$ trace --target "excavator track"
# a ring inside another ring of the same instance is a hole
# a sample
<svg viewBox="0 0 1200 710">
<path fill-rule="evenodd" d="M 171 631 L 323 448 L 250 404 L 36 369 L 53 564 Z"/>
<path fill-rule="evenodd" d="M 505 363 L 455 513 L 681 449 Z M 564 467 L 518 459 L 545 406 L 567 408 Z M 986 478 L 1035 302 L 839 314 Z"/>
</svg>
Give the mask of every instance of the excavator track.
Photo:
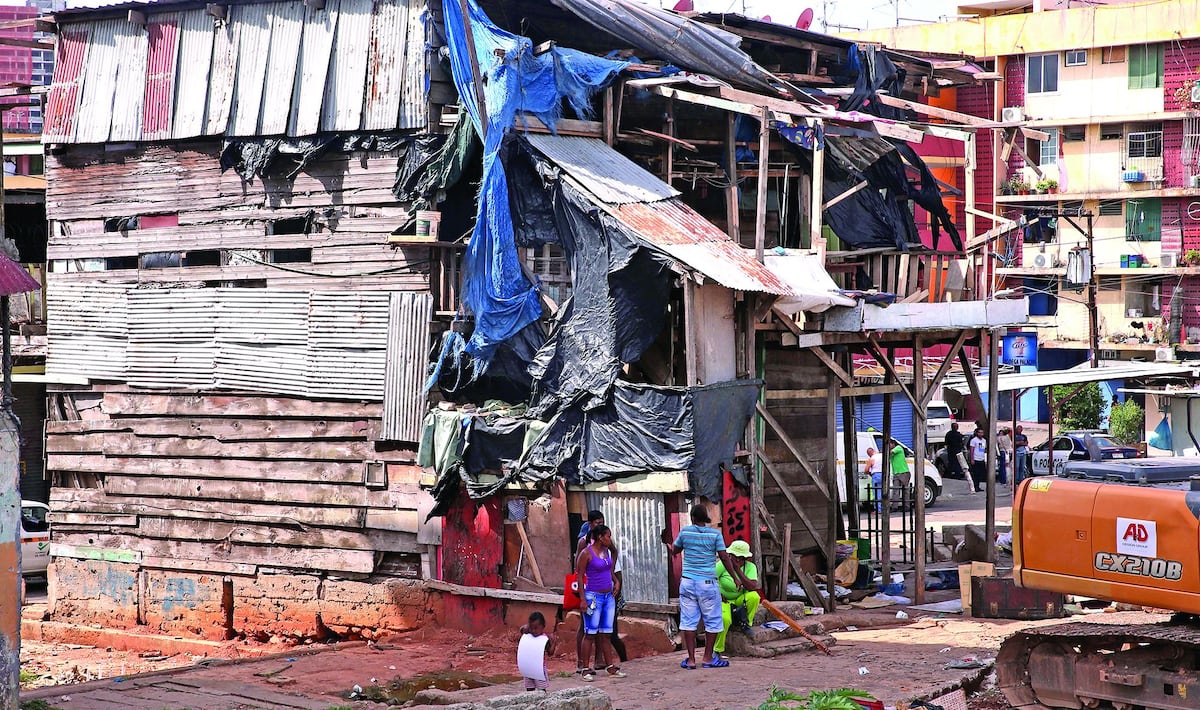
<svg viewBox="0 0 1200 710">
<path fill-rule="evenodd" d="M 1165 710 L 1184 710 L 1200 707 L 1200 626 L 1193 620 L 1135 625 L 1121 625 L 1081 622 L 1027 629 L 1012 635 L 1003 642 L 996 661 L 998 685 L 1013 708 L 1098 708 Z"/>
</svg>

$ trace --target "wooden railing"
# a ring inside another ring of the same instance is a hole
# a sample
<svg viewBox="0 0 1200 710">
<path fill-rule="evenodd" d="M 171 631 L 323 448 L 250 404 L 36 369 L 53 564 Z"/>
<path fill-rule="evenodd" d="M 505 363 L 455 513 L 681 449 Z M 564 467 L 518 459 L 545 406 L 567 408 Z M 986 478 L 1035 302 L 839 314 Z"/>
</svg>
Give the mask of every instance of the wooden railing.
<svg viewBox="0 0 1200 710">
<path fill-rule="evenodd" d="M 828 252 L 826 262 L 827 270 L 843 288 L 894 293 L 900 301 L 932 302 L 968 300 L 979 297 L 975 277 L 976 269 L 966 253 L 951 251 L 918 251 L 902 252 L 889 248 L 834 252 Z"/>
</svg>

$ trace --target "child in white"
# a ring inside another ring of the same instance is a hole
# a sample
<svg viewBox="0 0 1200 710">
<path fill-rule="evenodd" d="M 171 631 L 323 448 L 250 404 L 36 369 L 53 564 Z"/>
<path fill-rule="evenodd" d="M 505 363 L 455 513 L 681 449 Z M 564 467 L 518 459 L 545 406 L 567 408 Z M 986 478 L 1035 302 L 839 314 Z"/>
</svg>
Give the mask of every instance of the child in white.
<svg viewBox="0 0 1200 710">
<path fill-rule="evenodd" d="M 548 675 L 545 663 L 545 657 L 554 653 L 554 639 L 545 633 L 546 622 L 542 612 L 533 612 L 530 616 L 527 624 L 521 627 L 521 638 L 518 650 L 518 667 L 524 677 L 525 689 L 529 691 L 539 690 L 548 692 Z"/>
</svg>

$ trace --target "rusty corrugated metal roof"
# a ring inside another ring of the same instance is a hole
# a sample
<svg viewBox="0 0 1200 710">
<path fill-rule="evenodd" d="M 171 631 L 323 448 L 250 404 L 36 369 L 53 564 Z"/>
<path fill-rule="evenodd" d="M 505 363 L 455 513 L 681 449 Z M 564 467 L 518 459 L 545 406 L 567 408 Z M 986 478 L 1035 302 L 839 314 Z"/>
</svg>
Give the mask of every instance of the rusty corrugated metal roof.
<svg viewBox="0 0 1200 710">
<path fill-rule="evenodd" d="M 41 290 L 42 286 L 40 282 L 35 279 L 18 263 L 0 253 L 0 295 L 6 296 L 33 291 Z"/>
<path fill-rule="evenodd" d="M 535 150 L 556 164 L 572 179 L 571 184 L 585 197 L 621 223 L 646 244 L 687 267 L 731 289 L 790 296 L 792 290 L 771 271 L 757 261 L 751 253 L 677 197 L 678 192 L 599 139 L 577 137 L 569 138 L 541 135 L 529 135 L 528 142 Z M 635 182 L 625 186 L 601 176 L 625 176 Z"/>
</svg>

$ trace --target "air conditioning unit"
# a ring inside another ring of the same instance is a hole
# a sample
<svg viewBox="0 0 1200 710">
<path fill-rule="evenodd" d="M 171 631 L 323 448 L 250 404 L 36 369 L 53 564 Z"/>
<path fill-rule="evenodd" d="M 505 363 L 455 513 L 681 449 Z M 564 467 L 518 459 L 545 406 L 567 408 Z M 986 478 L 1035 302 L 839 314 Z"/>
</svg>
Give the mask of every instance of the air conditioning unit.
<svg viewBox="0 0 1200 710">
<path fill-rule="evenodd" d="M 1175 352 L 1173 346 L 1161 346 L 1155 348 L 1155 362 L 1168 362 L 1176 360 Z"/>
<path fill-rule="evenodd" d="M 1179 254 L 1171 252 L 1163 252 L 1160 256 L 1160 266 L 1168 268 L 1173 268 L 1177 267 Z"/>
<path fill-rule="evenodd" d="M 1195 82 L 1191 88 L 1190 93 L 1190 99 L 1191 103 L 1196 104 L 1200 104 L 1200 82 Z"/>
<path fill-rule="evenodd" d="M 1025 120 L 1025 116 L 1023 107 L 1018 106 L 1016 107 L 1006 107 L 1002 108 L 1001 116 L 1002 122 L 1020 122 Z"/>
<path fill-rule="evenodd" d="M 1032 264 L 1034 268 L 1048 268 L 1051 264 L 1050 255 L 1043 253 L 1039 253 L 1034 255 Z"/>
</svg>

